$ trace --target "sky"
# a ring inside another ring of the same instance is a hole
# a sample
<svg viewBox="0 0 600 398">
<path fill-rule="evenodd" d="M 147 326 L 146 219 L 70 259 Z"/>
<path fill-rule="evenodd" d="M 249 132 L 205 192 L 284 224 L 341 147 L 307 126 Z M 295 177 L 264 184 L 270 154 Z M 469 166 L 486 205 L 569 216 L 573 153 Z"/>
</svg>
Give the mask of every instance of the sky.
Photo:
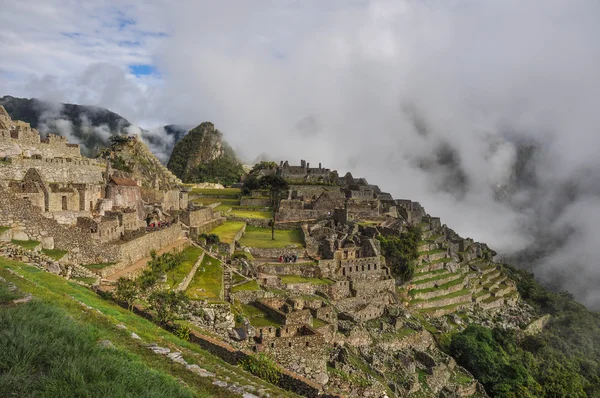
<svg viewBox="0 0 600 398">
<path fill-rule="evenodd" d="M 366 178 L 397 197 L 415 200 L 463 236 L 488 243 L 505 260 L 533 270 L 538 279 L 571 292 L 585 304 L 600 309 L 600 239 L 596 231 L 600 221 L 599 99 L 600 93 L 600 3 L 596 0 L 345 0 L 149 1 L 0 0 L 0 94 L 106 107 L 140 126 L 149 128 L 171 123 L 191 125 L 212 121 L 245 161 L 250 162 L 260 157 L 297 164 L 301 159 Z"/>
</svg>

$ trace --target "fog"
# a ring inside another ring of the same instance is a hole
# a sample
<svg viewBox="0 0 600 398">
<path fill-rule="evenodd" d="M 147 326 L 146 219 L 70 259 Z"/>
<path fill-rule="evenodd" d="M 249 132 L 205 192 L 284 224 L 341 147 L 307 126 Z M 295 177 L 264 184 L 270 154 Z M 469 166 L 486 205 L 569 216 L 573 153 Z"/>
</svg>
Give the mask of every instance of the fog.
<svg viewBox="0 0 600 398">
<path fill-rule="evenodd" d="M 60 77 L 60 98 L 78 96 L 115 111 L 135 124 L 150 127 L 170 123 L 195 125 L 210 119 L 247 163 L 262 158 L 300 163 L 300 159 L 363 177 L 399 198 L 415 200 L 463 236 L 488 243 L 503 259 L 533 270 L 538 279 L 572 292 L 579 300 L 599 310 L 600 248 L 596 227 L 600 221 L 600 164 L 596 154 L 599 147 L 600 45 L 599 2 L 579 0 L 399 1 L 277 2 L 273 1 L 185 2 L 161 8 L 161 25 L 169 35 L 155 45 L 149 55 L 160 72 L 160 83 L 142 82 L 143 89 L 130 87 L 129 79 L 115 78 L 116 68 L 109 75 L 94 68 L 79 72 L 78 78 Z M 35 84 L 26 92 L 35 97 Z"/>
</svg>

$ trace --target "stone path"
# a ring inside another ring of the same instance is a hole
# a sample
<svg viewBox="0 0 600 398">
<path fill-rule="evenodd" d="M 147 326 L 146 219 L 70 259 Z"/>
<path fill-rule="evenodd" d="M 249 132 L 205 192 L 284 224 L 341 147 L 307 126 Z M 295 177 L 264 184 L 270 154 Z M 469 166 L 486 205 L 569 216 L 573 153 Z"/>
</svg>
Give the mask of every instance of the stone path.
<svg viewBox="0 0 600 398">
<path fill-rule="evenodd" d="M 121 277 L 125 277 L 128 275 L 133 273 L 139 269 L 146 266 L 151 257 L 149 256 L 138 261 L 132 265 L 109 276 L 104 279 L 111 281 L 117 281 Z M 173 243 L 157 252 L 157 256 L 163 254 L 181 246 L 188 242 L 187 238 L 183 239 L 180 239 L 174 242 Z"/>
<path fill-rule="evenodd" d="M 179 285 L 175 290 L 176 291 L 184 291 L 186 290 L 202 262 L 204 258 L 206 252 L 202 252 L 192 269 L 189 273 Z"/>
</svg>

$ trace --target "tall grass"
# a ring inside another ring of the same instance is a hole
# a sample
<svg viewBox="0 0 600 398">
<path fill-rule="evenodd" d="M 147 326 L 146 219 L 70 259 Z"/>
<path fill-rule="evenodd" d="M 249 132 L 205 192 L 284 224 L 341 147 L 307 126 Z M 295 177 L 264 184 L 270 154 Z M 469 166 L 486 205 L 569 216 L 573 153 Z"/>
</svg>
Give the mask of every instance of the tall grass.
<svg viewBox="0 0 600 398">
<path fill-rule="evenodd" d="M 42 301 L 34 301 L 27 304 L 15 307 L 7 307 L 0 309 L 0 396 L 69 397 L 193 397 L 192 392 L 181 385 L 173 378 L 149 368 L 132 355 L 120 350 L 102 348 L 96 342 L 97 334 L 95 329 L 78 323 L 68 316 L 66 312 Z"/>
</svg>

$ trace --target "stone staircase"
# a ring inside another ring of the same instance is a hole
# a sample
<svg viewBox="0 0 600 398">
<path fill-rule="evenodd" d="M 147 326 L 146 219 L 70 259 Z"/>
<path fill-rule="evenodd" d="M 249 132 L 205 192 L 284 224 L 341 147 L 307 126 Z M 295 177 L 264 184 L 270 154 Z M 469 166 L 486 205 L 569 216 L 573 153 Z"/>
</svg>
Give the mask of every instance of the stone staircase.
<svg viewBox="0 0 600 398">
<path fill-rule="evenodd" d="M 229 301 L 230 297 L 230 292 L 232 284 L 233 279 L 232 276 L 232 272 L 228 267 L 224 267 L 223 272 L 223 297 L 224 301 Z"/>
</svg>

